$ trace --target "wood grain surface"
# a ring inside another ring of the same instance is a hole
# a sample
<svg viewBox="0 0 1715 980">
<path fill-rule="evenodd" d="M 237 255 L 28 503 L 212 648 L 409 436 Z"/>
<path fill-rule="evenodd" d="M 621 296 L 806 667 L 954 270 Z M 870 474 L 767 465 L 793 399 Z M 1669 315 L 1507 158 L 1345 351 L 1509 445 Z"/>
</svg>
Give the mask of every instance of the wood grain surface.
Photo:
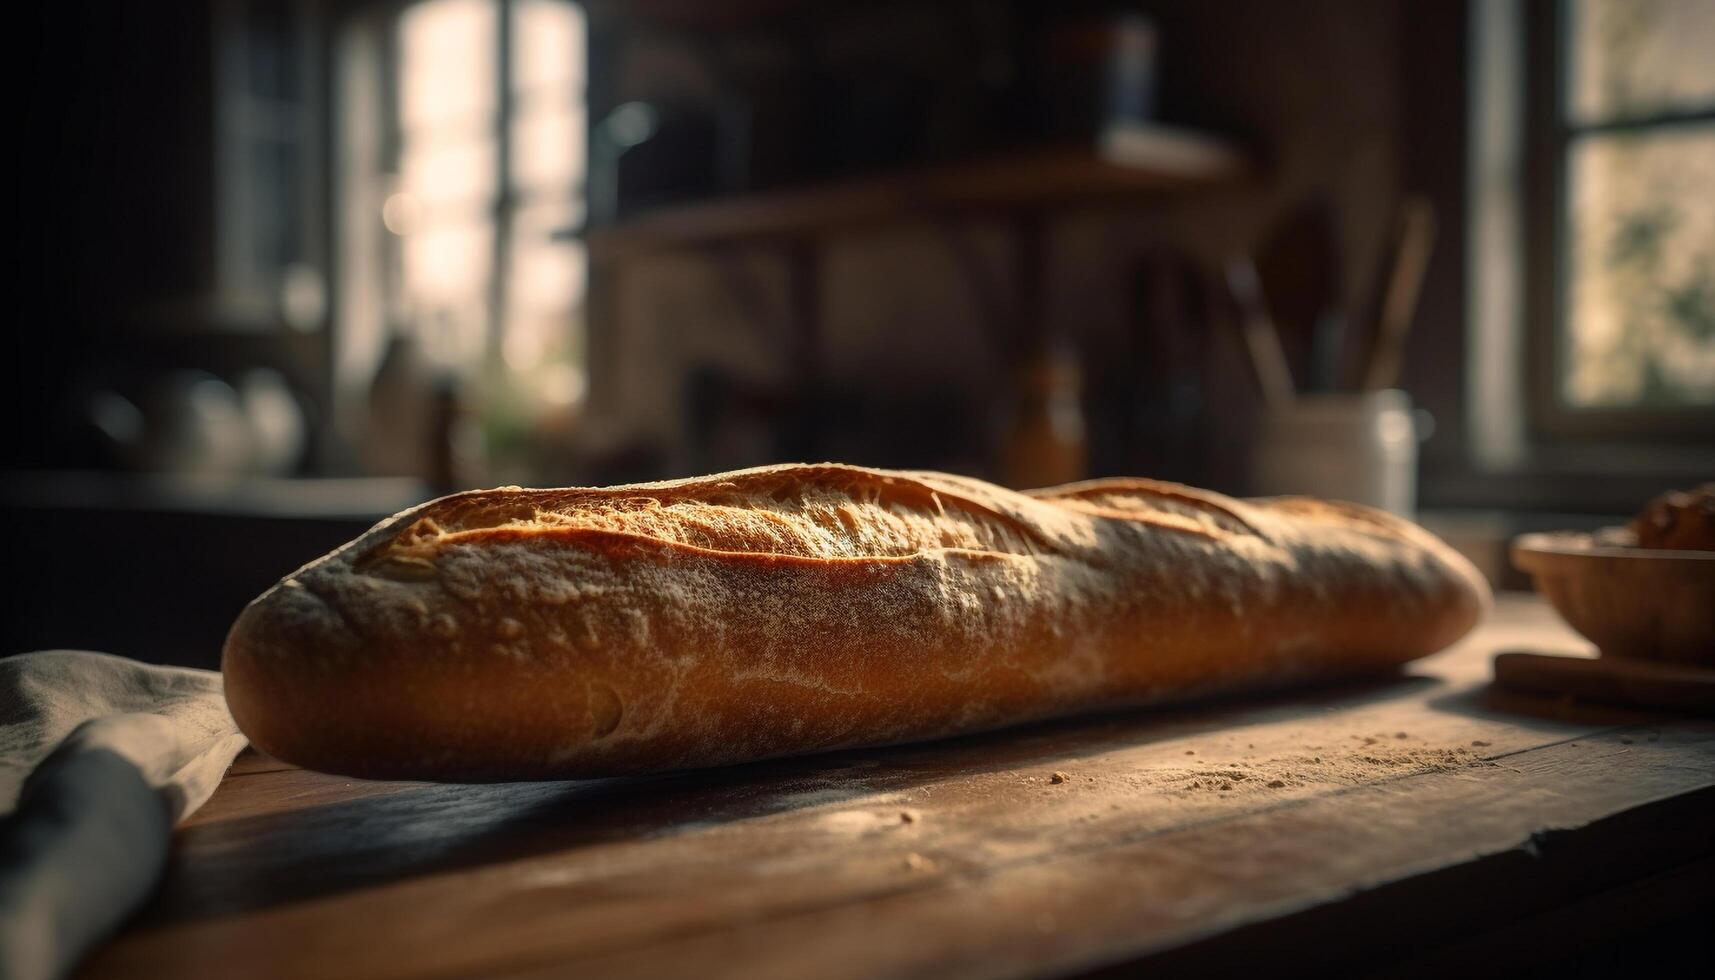
<svg viewBox="0 0 1715 980">
<path fill-rule="evenodd" d="M 359 782 L 301 771 L 253 754 L 242 757 L 213 799 L 179 832 L 173 864 L 156 901 L 82 970 L 82 976 L 413 977 L 489 976 L 1010 977 L 1068 975 L 1147 960 L 1209 970 L 1272 954 L 1294 974 L 1440 955 L 1503 929 L 1561 930 L 1545 914 L 1628 893 L 1709 900 L 1715 850 L 1715 723 L 1501 693 L 1487 686 L 1490 656 L 1500 649 L 1576 652 L 1584 645 L 1535 600 L 1504 596 L 1489 624 L 1457 648 L 1370 683 L 1037 725 L 978 737 L 643 779 L 473 786 Z"/>
</svg>

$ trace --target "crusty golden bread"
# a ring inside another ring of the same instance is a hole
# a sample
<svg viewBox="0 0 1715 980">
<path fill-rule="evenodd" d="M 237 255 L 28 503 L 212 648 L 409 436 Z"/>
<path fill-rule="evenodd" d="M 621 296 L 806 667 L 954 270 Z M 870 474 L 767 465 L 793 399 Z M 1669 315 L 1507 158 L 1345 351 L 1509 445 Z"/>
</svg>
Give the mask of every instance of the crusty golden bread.
<svg viewBox="0 0 1715 980">
<path fill-rule="evenodd" d="M 1391 667 L 1443 648 L 1473 627 L 1489 599 L 1486 584 L 1467 562 L 1417 525 L 1367 508 L 1300 498 L 1242 501 L 1173 484 L 1133 479 L 1100 480 L 1020 494 L 965 477 L 824 464 L 773 466 L 692 479 L 602 489 L 494 490 L 455 494 L 406 511 L 284 579 L 244 610 L 223 651 L 227 699 L 241 728 L 261 750 L 305 767 L 365 777 L 458 780 L 589 777 L 721 764 L 820 750 L 944 736 L 1072 713 Z"/>
<path fill-rule="evenodd" d="M 1629 525 L 1636 538 L 1636 546 L 1649 549 L 1715 551 L 1715 482 L 1709 482 L 1687 491 L 1669 491 L 1652 500 Z"/>
</svg>

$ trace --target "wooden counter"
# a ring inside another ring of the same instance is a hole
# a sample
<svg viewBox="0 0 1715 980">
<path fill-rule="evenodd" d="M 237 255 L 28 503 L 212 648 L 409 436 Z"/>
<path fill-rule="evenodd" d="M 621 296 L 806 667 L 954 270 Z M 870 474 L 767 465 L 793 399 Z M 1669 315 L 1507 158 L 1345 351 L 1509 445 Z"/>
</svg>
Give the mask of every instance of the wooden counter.
<svg viewBox="0 0 1715 980">
<path fill-rule="evenodd" d="M 1310 692 L 1074 720 L 949 741 L 635 780 L 472 786 L 366 783 L 295 770 L 255 755 L 244 756 L 209 804 L 180 830 L 169 880 L 139 920 L 86 964 L 85 978 L 212 976 L 444 977 L 465 976 L 1009 977 L 1063 975 L 1147 962 L 1154 968 L 1304 973 L 1384 966 L 1426 970 L 1539 962 L 1546 948 L 1562 956 L 1715 901 L 1715 722 L 1507 697 L 1487 688 L 1489 657 L 1498 649 L 1578 650 L 1583 645 L 1534 600 L 1507 597 L 1477 636 L 1395 678 Z"/>
</svg>

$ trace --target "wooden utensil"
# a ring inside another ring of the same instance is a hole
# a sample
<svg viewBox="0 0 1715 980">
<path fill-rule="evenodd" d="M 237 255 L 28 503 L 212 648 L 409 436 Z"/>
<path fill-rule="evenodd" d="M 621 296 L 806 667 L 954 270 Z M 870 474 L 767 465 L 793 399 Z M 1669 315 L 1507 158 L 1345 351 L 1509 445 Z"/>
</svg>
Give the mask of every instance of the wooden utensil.
<svg viewBox="0 0 1715 980">
<path fill-rule="evenodd" d="M 1433 206 L 1423 198 L 1413 197 L 1405 200 L 1401 207 L 1395 249 L 1377 312 L 1373 338 L 1362 360 L 1359 389 L 1373 391 L 1392 387 L 1397 384 L 1404 346 L 1412 324 L 1417 303 L 1435 240 L 1436 222 Z"/>
<path fill-rule="evenodd" d="M 1302 391 L 1330 391 L 1341 387 L 1345 321 L 1341 303 L 1341 262 L 1333 210 L 1327 198 L 1313 198 L 1295 207 L 1276 223 L 1256 252 L 1255 265 L 1267 307 L 1278 331 L 1288 364 L 1297 371 Z"/>
<path fill-rule="evenodd" d="M 1226 268 L 1226 280 L 1229 292 L 1237 308 L 1242 337 L 1266 404 L 1272 407 L 1281 407 L 1294 400 L 1295 387 L 1277 327 L 1271 317 L 1253 261 L 1247 257 L 1229 259 Z"/>
</svg>

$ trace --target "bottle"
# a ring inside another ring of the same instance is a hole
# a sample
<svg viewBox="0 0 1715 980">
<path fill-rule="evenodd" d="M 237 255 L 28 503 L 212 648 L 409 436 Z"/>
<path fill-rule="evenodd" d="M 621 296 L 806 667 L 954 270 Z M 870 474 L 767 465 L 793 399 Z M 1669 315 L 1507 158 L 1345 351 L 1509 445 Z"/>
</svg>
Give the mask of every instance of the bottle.
<svg viewBox="0 0 1715 980">
<path fill-rule="evenodd" d="M 434 382 L 421 345 L 413 332 L 396 327 L 370 384 L 368 404 L 369 411 L 364 440 L 364 468 L 370 475 L 427 477 L 431 426 L 428 411 Z"/>
<path fill-rule="evenodd" d="M 1083 479 L 1087 471 L 1087 439 L 1082 407 L 1082 381 L 1080 365 L 1070 348 L 1055 345 L 1026 360 L 1018 376 L 1015 413 L 1004 453 L 1001 478 L 1009 486 L 1020 489 L 1057 485 Z"/>
<path fill-rule="evenodd" d="M 445 493 L 472 488 L 482 482 L 484 441 L 480 423 L 463 395 L 463 387 L 455 375 L 448 373 L 435 380 L 430 398 L 426 477 L 436 492 Z"/>
</svg>

